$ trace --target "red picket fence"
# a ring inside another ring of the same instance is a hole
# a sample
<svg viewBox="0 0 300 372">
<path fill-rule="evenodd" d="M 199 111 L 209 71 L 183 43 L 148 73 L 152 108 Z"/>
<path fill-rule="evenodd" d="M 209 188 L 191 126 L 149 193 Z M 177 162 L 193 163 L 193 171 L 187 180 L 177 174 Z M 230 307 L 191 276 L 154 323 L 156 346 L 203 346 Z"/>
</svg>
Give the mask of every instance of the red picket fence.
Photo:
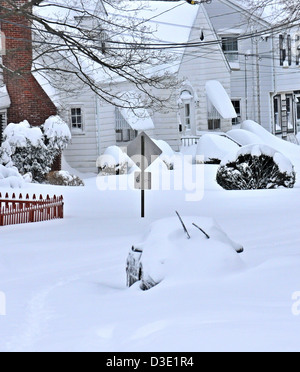
<svg viewBox="0 0 300 372">
<path fill-rule="evenodd" d="M 63 196 L 50 198 L 48 194 L 45 200 L 41 194 L 39 199 L 37 199 L 35 194 L 31 199 L 27 193 L 25 199 L 21 193 L 17 199 L 14 193 L 10 199 L 8 194 L 3 198 L 0 192 L 0 226 L 3 226 L 19 224 L 47 221 L 55 219 L 60 219 L 64 218 L 64 205 Z"/>
</svg>

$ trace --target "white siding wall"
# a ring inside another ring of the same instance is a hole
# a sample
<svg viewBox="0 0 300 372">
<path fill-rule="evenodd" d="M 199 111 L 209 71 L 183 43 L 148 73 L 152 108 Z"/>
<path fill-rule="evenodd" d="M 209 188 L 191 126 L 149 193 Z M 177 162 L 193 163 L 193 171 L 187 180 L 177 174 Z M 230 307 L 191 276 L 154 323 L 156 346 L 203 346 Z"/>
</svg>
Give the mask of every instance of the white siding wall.
<svg viewBox="0 0 300 372">
<path fill-rule="evenodd" d="M 251 38 L 239 40 L 240 68 L 232 71 L 231 88 L 231 98 L 236 99 L 241 98 L 242 108 L 242 120 L 251 119 L 256 121 L 263 125 L 267 130 L 271 131 L 271 104 L 270 95 L 274 89 L 272 49 L 272 39 L 264 40 Z M 240 29 L 243 34 L 249 34 L 254 30 L 258 30 L 266 27 L 254 20 L 249 21 L 249 14 L 240 10 L 225 0 L 215 0 L 210 4 L 206 4 L 205 7 L 216 31 L 227 29 L 229 37 L 231 29 Z M 259 75 L 259 83 L 258 80 L 258 73 Z M 246 103 L 247 99 L 248 105 Z"/>
<path fill-rule="evenodd" d="M 72 141 L 67 150 L 65 150 L 64 155 L 70 166 L 82 172 L 96 172 L 96 162 L 98 155 L 97 130 L 96 125 L 96 103 L 95 96 L 91 91 L 87 90 L 78 96 L 64 97 L 61 101 L 63 105 L 61 114 L 65 121 L 69 124 L 72 134 Z M 83 133 L 76 133 L 72 131 L 71 125 L 70 108 L 73 107 L 77 107 L 82 108 L 84 123 Z"/>
<path fill-rule="evenodd" d="M 219 80 L 229 94 L 231 89 L 230 72 L 229 66 L 219 45 L 216 43 L 217 39 L 210 22 L 202 5 L 199 9 L 197 20 L 192 30 L 190 37 L 190 42 L 200 42 L 200 30 L 203 29 L 205 38 L 203 47 L 192 48 L 188 48 L 183 58 L 179 73 L 179 77 L 190 82 L 197 94 L 199 99 L 199 106 L 195 108 L 195 114 L 196 126 L 198 131 L 208 131 L 208 115 L 207 98 L 205 88 L 206 82 L 210 80 Z M 228 131 L 231 127 L 231 120 L 222 120 L 221 129 L 223 131 Z M 214 44 L 208 45 L 204 44 L 208 42 L 214 42 Z"/>
<path fill-rule="evenodd" d="M 280 64 L 280 59 L 279 38 L 279 34 L 274 36 L 275 63 L 276 82 L 276 86 L 275 93 L 299 91 L 300 89 L 300 66 L 296 65 L 296 55 L 297 51 L 296 48 L 300 45 L 293 45 L 292 54 L 292 65 L 287 68 L 283 68 Z M 294 42 L 296 34 L 300 35 L 300 32 L 298 28 L 296 28 L 286 32 L 292 36 L 292 39 Z"/>
</svg>

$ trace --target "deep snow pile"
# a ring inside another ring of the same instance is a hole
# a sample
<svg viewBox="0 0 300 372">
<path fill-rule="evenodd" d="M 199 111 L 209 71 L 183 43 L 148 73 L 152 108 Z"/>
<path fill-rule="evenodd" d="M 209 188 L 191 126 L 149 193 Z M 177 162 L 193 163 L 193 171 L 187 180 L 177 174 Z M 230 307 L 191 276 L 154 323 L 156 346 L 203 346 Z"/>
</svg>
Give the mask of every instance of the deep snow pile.
<svg viewBox="0 0 300 372">
<path fill-rule="evenodd" d="M 217 181 L 220 186 L 227 190 L 243 190 L 266 189 L 272 189 L 280 187 L 293 188 L 295 184 L 296 176 L 292 163 L 282 154 L 266 145 L 251 145 L 242 147 L 237 153 L 231 154 L 224 158 L 217 173 Z"/>
<path fill-rule="evenodd" d="M 0 187 L 19 188 L 21 188 L 24 184 L 24 180 L 22 176 L 21 176 L 16 168 L 12 167 L 4 167 L 4 166 L 0 164 Z"/>
<path fill-rule="evenodd" d="M 256 122 L 248 120 L 241 124 L 241 129 L 242 129 L 254 134 L 263 140 L 264 144 L 265 144 L 275 149 L 283 154 L 290 159 L 294 166 L 300 170 L 300 147 L 292 143 L 283 140 L 275 136 L 269 132 Z"/>
<path fill-rule="evenodd" d="M 227 135 L 236 141 L 241 145 L 243 146 L 255 144 L 265 144 L 265 143 L 262 138 L 257 135 L 256 134 L 251 132 L 244 129 L 234 129 L 226 133 Z"/>
<path fill-rule="evenodd" d="M 202 162 L 204 157 L 204 162 L 207 163 L 220 164 L 224 157 L 230 152 L 237 151 L 239 147 L 235 142 L 223 136 L 214 134 L 205 134 L 199 140 L 196 152 L 196 159 L 197 163 Z"/>
</svg>

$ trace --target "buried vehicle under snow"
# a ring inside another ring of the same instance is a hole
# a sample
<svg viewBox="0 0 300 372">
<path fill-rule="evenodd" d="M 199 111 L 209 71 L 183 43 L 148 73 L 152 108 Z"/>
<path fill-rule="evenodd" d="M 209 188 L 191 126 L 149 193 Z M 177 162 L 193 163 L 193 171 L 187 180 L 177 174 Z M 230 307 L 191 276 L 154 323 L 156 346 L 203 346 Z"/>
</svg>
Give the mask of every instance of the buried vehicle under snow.
<svg viewBox="0 0 300 372">
<path fill-rule="evenodd" d="M 140 282 L 140 289 L 147 290 L 155 286 L 167 277 L 176 277 L 182 280 L 197 280 L 201 276 L 206 277 L 209 275 L 219 275 L 225 272 L 232 272 L 232 270 L 240 269 L 243 264 L 238 254 L 244 251 L 243 246 L 231 240 L 218 224 L 212 218 L 202 217 L 184 217 L 184 222 L 181 218 L 178 213 L 179 221 L 176 217 L 161 220 L 152 224 L 149 232 L 143 242 L 132 247 L 128 255 L 126 271 L 127 275 L 127 286 L 130 287 L 137 282 Z"/>
</svg>

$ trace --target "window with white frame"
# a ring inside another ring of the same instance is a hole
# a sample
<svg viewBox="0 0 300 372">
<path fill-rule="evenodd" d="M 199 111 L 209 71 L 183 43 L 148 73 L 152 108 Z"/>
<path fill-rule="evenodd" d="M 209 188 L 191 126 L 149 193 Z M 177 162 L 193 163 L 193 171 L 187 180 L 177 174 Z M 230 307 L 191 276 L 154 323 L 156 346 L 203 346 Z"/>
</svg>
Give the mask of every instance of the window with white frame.
<svg viewBox="0 0 300 372">
<path fill-rule="evenodd" d="M 282 35 L 279 35 L 279 40 L 280 60 L 280 66 L 292 66 L 292 37 L 290 34 L 286 35 Z M 295 41 L 296 42 L 297 42 L 296 38 Z"/>
<path fill-rule="evenodd" d="M 279 95 L 275 97 L 274 98 L 274 119 L 275 131 L 277 134 L 282 132 L 282 127 L 281 108 L 281 96 Z"/>
<path fill-rule="evenodd" d="M 299 66 L 300 64 L 300 34 L 298 34 L 300 33 L 296 34 L 295 39 L 295 43 L 296 59 L 296 65 Z"/>
<path fill-rule="evenodd" d="M 125 119 L 118 108 L 117 107 L 115 111 L 116 131 L 116 142 L 119 143 L 124 143 L 132 141 L 138 136 L 138 131 L 133 129 L 132 128 Z"/>
<path fill-rule="evenodd" d="M 191 105 L 192 104 L 188 103 L 184 105 L 184 115 L 185 129 L 189 131 L 190 129 L 191 131 Z"/>
<path fill-rule="evenodd" d="M 241 112 L 241 100 L 239 99 L 235 99 L 237 100 L 232 100 L 232 103 L 237 115 L 237 118 L 233 118 L 232 121 L 232 125 L 236 125 L 240 124 L 242 120 L 241 117 L 242 117 Z"/>
<path fill-rule="evenodd" d="M 190 90 L 184 90 L 181 92 L 180 99 L 182 106 L 183 124 L 184 128 L 183 129 L 189 133 L 192 129 L 192 117 L 193 109 L 192 105 L 194 101 L 194 96 L 191 92 Z"/>
<path fill-rule="evenodd" d="M 286 103 L 287 121 L 288 131 L 289 133 L 293 133 L 295 131 L 294 114 L 294 103 L 293 96 L 291 93 L 290 95 L 286 95 Z"/>
<path fill-rule="evenodd" d="M 208 103 L 208 130 L 212 131 L 221 129 L 221 117 L 219 113 L 209 100 Z"/>
<path fill-rule="evenodd" d="M 225 55 L 229 63 L 239 63 L 239 51 L 238 38 L 236 37 L 222 37 L 222 48 Z"/>
<path fill-rule="evenodd" d="M 84 128 L 83 110 L 82 107 L 73 107 L 70 109 L 71 123 L 71 128 L 73 132 L 83 132 Z"/>
</svg>

